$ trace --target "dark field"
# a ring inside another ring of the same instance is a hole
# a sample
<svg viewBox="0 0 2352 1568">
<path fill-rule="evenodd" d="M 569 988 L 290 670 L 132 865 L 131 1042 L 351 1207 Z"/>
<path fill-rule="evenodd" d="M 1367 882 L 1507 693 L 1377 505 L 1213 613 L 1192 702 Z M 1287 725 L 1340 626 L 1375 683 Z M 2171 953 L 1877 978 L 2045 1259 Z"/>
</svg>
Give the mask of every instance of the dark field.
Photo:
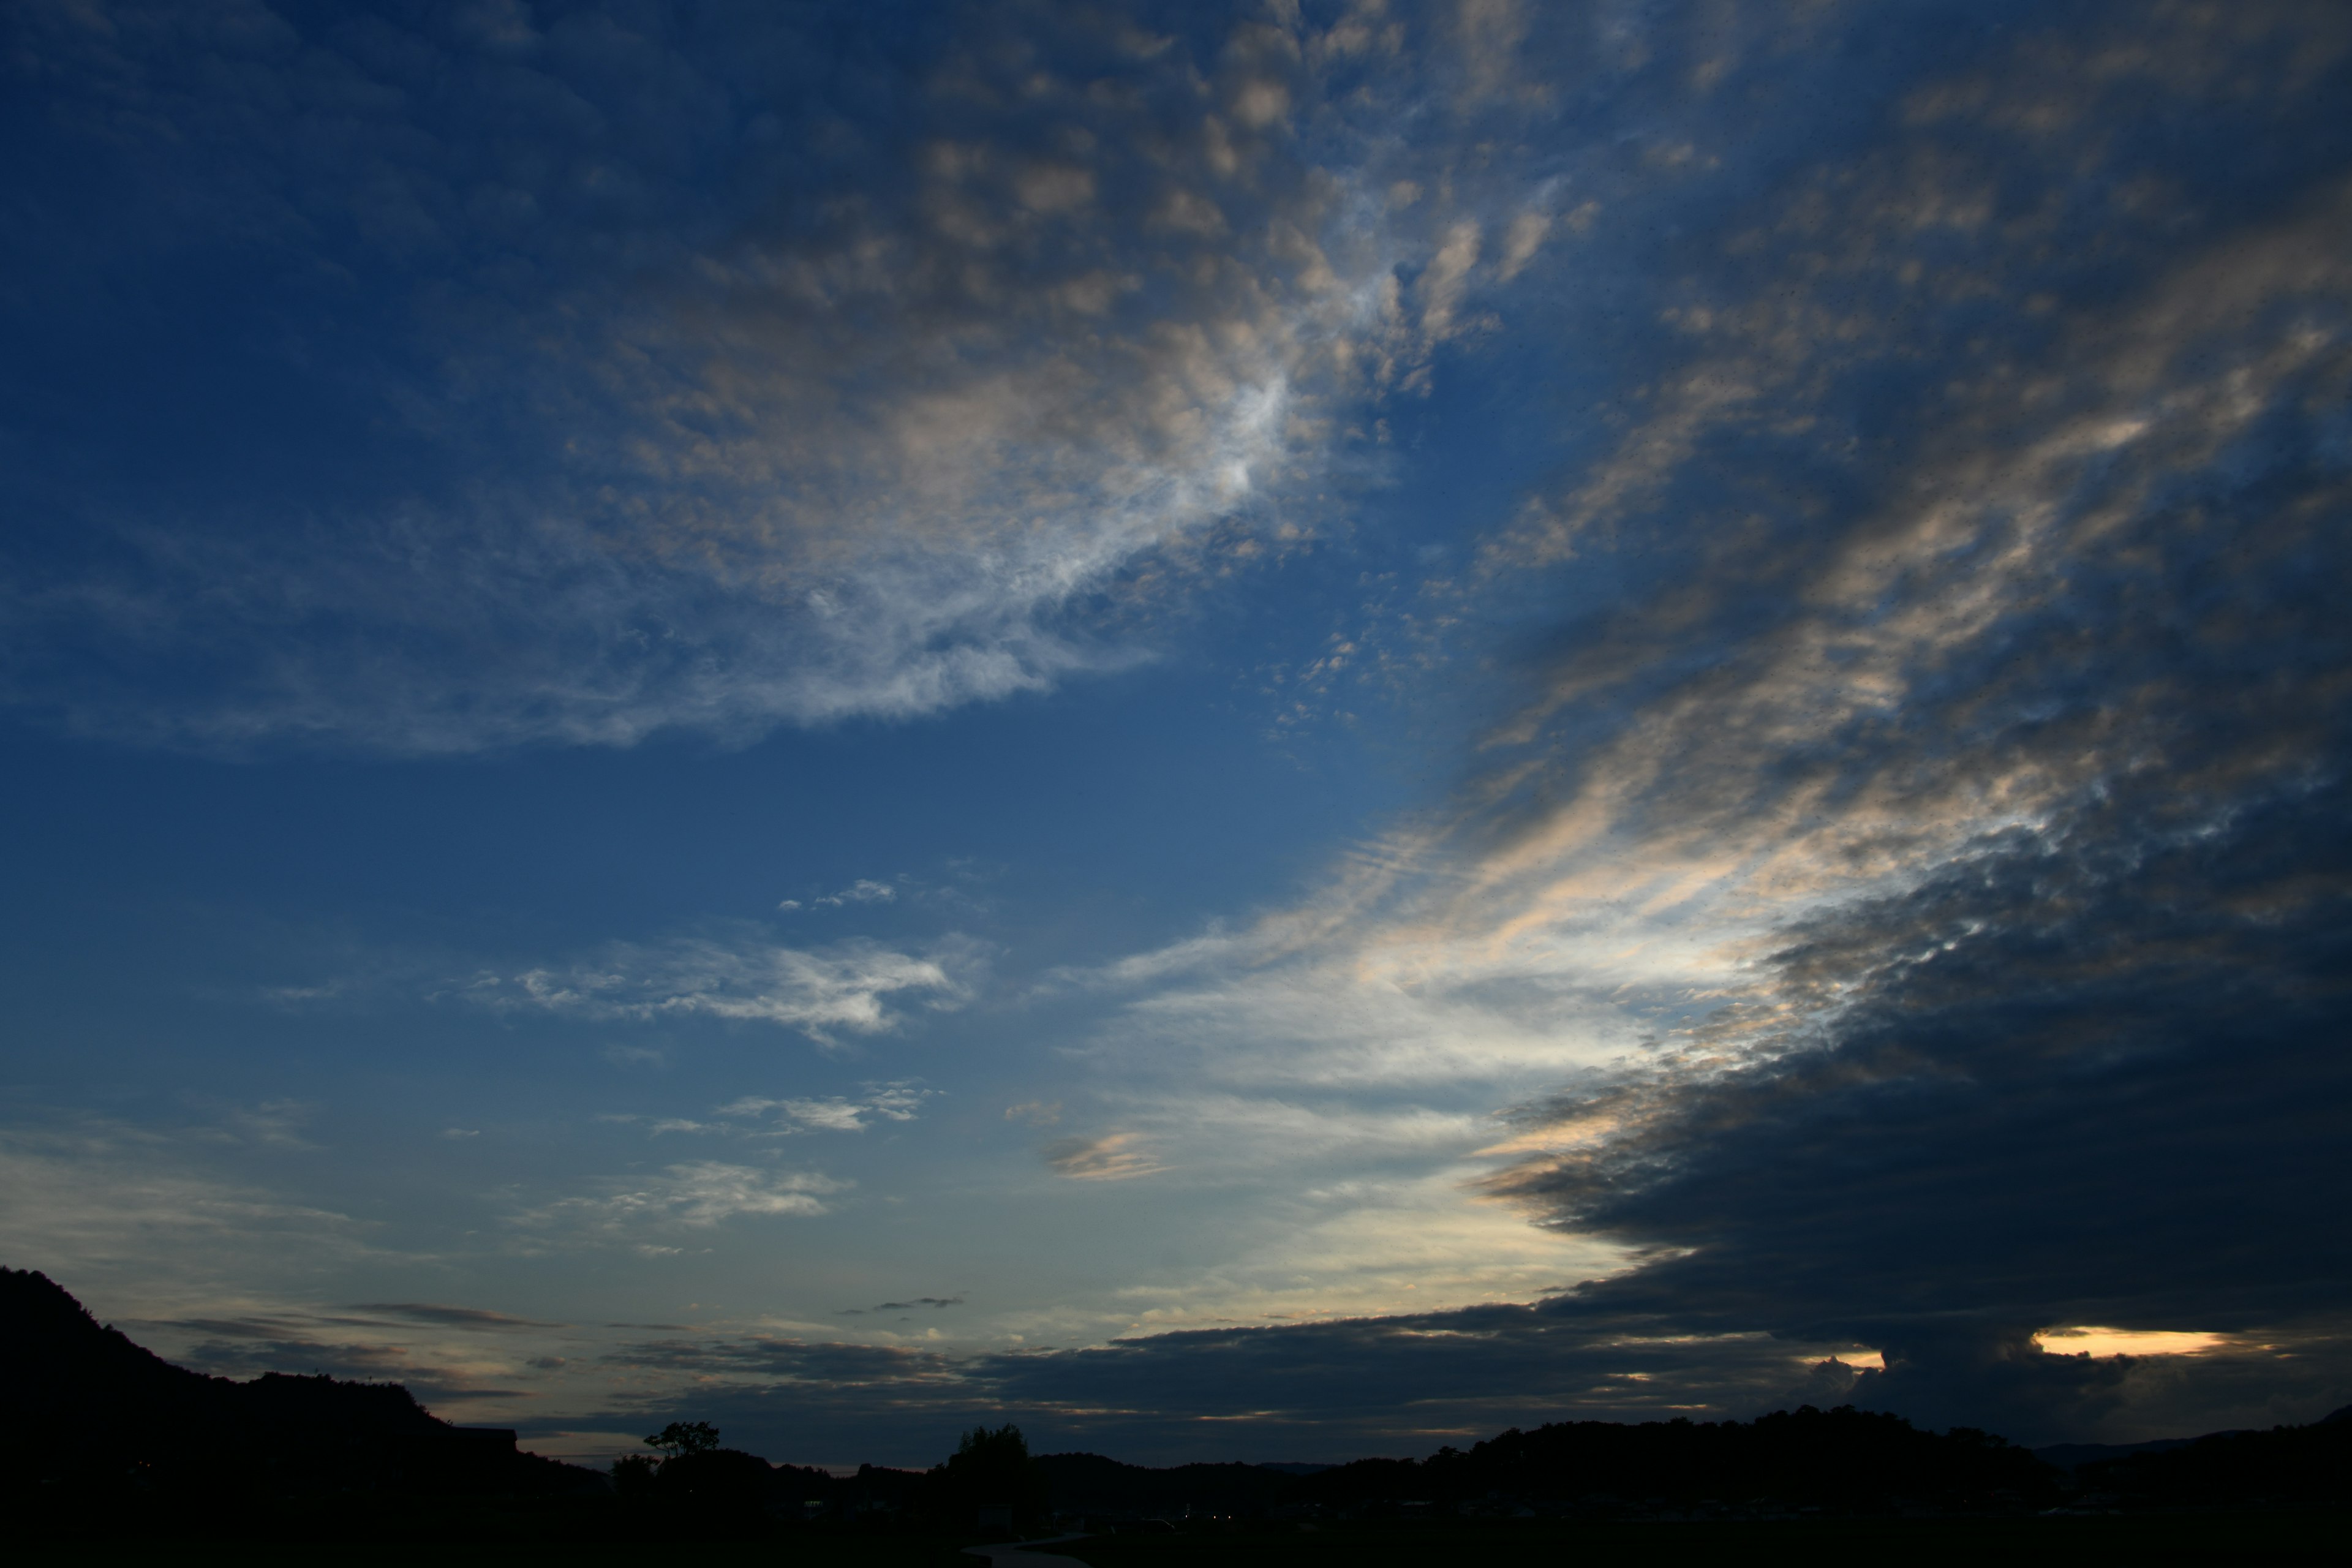
<svg viewBox="0 0 2352 1568">
<path fill-rule="evenodd" d="M 1044 1549 L 1099 1568 L 1394 1568 L 1432 1563 L 1536 1568 L 1592 1563 L 1737 1563 L 1746 1561 L 1864 1563 L 2061 1562 L 2342 1562 L 2352 1557 L 2352 1516 L 2332 1511 L 2057 1518 L 1541 1526 L 1338 1526 L 1308 1531 L 1088 1538 Z M 764 1542 L 537 1542 L 512 1540 L 445 1543 L 53 1542 L 29 1549 L 18 1561 L 90 1564 L 170 1563 L 175 1568 L 294 1568 L 298 1565 L 547 1564 L 640 1568 L 656 1561 L 702 1568 L 975 1568 L 983 1560 L 961 1554 L 959 1540 L 907 1536 L 810 1536 Z"/>
</svg>

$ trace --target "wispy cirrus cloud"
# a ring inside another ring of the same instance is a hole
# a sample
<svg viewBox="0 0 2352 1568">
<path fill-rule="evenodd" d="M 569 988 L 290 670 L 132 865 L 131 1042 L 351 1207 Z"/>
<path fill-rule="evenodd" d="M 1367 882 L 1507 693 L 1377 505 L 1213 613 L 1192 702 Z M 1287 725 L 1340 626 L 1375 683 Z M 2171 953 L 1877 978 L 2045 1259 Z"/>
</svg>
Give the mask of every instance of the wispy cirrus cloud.
<svg viewBox="0 0 2352 1568">
<path fill-rule="evenodd" d="M 267 1289 L 295 1289 L 316 1274 L 415 1257 L 388 1245 L 379 1227 L 316 1196 L 230 1163 L 256 1147 L 272 1159 L 311 1150 L 310 1144 L 214 1137 L 212 1125 L 159 1129 L 106 1117 L 53 1115 L 0 1129 L 0 1247 L 16 1267 L 40 1269 L 82 1291 L 103 1293 L 137 1312 Z"/>
<path fill-rule="evenodd" d="M 892 903 L 898 897 L 898 886 L 895 881 L 859 879 L 832 893 L 814 896 L 806 900 L 785 899 L 776 906 L 780 911 L 791 912 L 812 908 L 838 908 L 852 904 Z"/>
<path fill-rule="evenodd" d="M 0 633 L 37 675 L 5 692 L 86 730 L 222 750 L 289 740 L 415 754 L 544 742 L 621 745 L 681 728 L 731 739 L 857 714 L 919 715 L 1136 662 L 1186 591 L 1294 544 L 1316 525 L 1312 485 L 1339 466 L 1363 400 L 1424 387 L 1433 346 L 1491 326 L 1479 290 L 1524 268 L 1547 232 L 1550 182 L 1445 168 L 1472 116 L 1514 100 L 1444 16 L 1314 21 L 1247 8 L 1166 28 L 1149 15 L 958 12 L 937 44 L 880 28 L 816 40 L 769 9 L 719 7 L 682 33 L 586 12 L 508 42 L 434 17 L 345 32 L 279 17 L 262 26 L 126 5 L 28 9 L 12 26 L 77 156 L 202 195 L 168 226 L 60 207 L 32 226 L 62 247 L 103 243 L 141 289 L 163 291 L 177 257 L 277 247 L 273 317 L 317 343 L 246 363 L 260 399 L 304 395 L 345 458 L 332 488 L 291 472 L 232 494 L 125 470 L 98 494 L 51 470 L 34 480 L 44 527 L 0 605 Z M 284 95 L 299 57 L 309 134 L 263 135 L 251 103 Z M 1429 154 L 1394 140 L 1396 118 L 1426 103 L 1464 117 Z M 808 66 L 847 47 L 890 106 Z M 318 294 L 319 276 L 367 276 L 382 310 Z M 234 422 L 212 449 L 246 450 L 262 433 Z M 65 444 L 93 437 L 60 403 Z M 169 671 L 174 701 L 142 698 Z"/>
<path fill-rule="evenodd" d="M 1127 1131 L 1114 1131 L 1089 1138 L 1076 1136 L 1055 1141 L 1043 1150 L 1044 1158 L 1056 1174 L 1075 1180 L 1095 1182 L 1123 1181 L 1153 1174 L 1166 1168 L 1155 1161 L 1137 1134 Z"/>
<path fill-rule="evenodd" d="M 810 1217 L 828 1211 L 824 1199 L 855 1184 L 814 1172 L 782 1171 L 710 1161 L 676 1163 L 647 1177 L 610 1177 L 593 1193 L 566 1197 L 516 1212 L 510 1220 L 520 1230 L 549 1244 L 573 1242 L 633 1242 L 648 1252 L 677 1251 L 662 1238 L 710 1230 L 733 1218 Z"/>
<path fill-rule="evenodd" d="M 850 941 L 808 950 L 778 944 L 761 930 L 749 926 L 714 935 L 681 938 L 656 944 L 614 943 L 591 957 L 562 965 L 481 974 L 447 993 L 471 1005 L 501 1010 L 541 1012 L 593 1020 L 637 1020 L 695 1016 L 793 1029 L 821 1045 L 835 1045 L 842 1034 L 874 1035 L 897 1026 L 904 999 L 919 998 L 929 1010 L 949 1010 L 967 1001 L 982 966 L 982 948 L 968 940 L 949 937 L 920 956 L 866 941 Z M 877 1100 L 868 1110 L 887 1116 L 888 1110 Z"/>
<path fill-rule="evenodd" d="M 791 1098 L 746 1097 L 719 1108 L 714 1114 L 723 1118 L 766 1122 L 781 1132 L 826 1131 L 862 1131 L 880 1121 L 903 1123 L 915 1120 L 924 1100 L 940 1091 L 923 1089 L 912 1081 L 868 1085 L 860 1097 Z"/>
</svg>

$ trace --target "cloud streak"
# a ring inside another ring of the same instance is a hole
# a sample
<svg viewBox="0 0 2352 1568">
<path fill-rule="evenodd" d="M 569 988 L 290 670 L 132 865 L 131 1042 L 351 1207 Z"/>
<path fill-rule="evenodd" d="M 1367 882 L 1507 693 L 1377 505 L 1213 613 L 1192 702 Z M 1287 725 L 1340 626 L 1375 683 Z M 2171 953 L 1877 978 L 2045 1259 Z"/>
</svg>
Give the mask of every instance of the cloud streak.
<svg viewBox="0 0 2352 1568">
<path fill-rule="evenodd" d="M 859 940 L 812 950 L 783 946 L 749 927 L 719 935 L 677 939 L 658 945 L 613 944 L 593 958 L 560 967 L 530 968 L 509 975 L 484 973 L 453 993 L 471 1005 L 503 1011 L 538 1012 L 598 1021 L 651 1021 L 667 1017 L 705 1017 L 789 1028 L 824 1047 L 837 1044 L 841 1035 L 876 1035 L 895 1028 L 902 1016 L 890 999 L 922 996 L 930 1010 L 950 1010 L 967 1000 L 982 963 L 977 944 L 951 937 L 922 957 Z M 829 1111 L 816 1101 L 794 1101 L 812 1126 L 859 1114 L 845 1108 Z M 907 1107 L 887 1091 L 862 1110 L 892 1118 Z M 760 1109 L 782 1109 L 787 1102 L 773 1100 Z"/>
<path fill-rule="evenodd" d="M 23 56 L 46 60 L 60 132 L 93 164 L 143 158 L 205 196 L 189 224 L 121 252 L 157 292 L 180 259 L 277 238 L 300 283 L 279 299 L 375 381 L 320 387 L 299 353 L 266 354 L 251 370 L 266 399 L 310 395 L 341 421 L 352 482 L 331 493 L 293 477 L 225 502 L 124 479 L 99 498 L 51 484 L 35 502 L 48 525 L 0 608 L 0 632 L 39 675 L 9 693 L 86 730 L 222 750 L 291 740 L 415 754 L 546 742 L 624 745 L 674 729 L 744 741 L 779 725 L 934 712 L 1149 658 L 1167 605 L 1315 526 L 1308 488 L 1339 461 L 1340 422 L 1361 397 L 1420 384 L 1432 345 L 1470 330 L 1485 264 L 1480 215 L 1384 200 L 1387 117 L 1427 89 L 1395 29 L 1249 14 L 1162 32 L 1136 18 L 958 12 L 935 53 L 875 35 L 809 40 L 761 7 L 714 7 L 700 26 L 657 37 L 591 12 L 509 42 L 434 23 L 309 29 L 278 17 L 252 27 L 131 6 L 22 13 Z M 254 101 L 285 94 L 296 57 L 314 123 L 293 140 L 254 133 Z M 320 300 L 315 278 L 340 269 L 382 286 L 395 309 Z M 177 668 L 181 701 L 144 703 L 121 674 Z M 1503 272 L 1525 268 L 1544 226 L 1513 218 Z M 217 61 L 242 87 L 217 98 L 192 79 L 190 61 Z M 849 48 L 850 76 L 806 81 L 807 62 Z M 399 482 L 365 482 L 394 448 L 411 458 Z M 96 217 L 59 210 L 44 232 L 79 236 Z M 97 529 L 106 552 L 75 550 L 68 529 Z M 363 194 L 338 176 L 355 165 L 377 171 Z"/>
<path fill-rule="evenodd" d="M 516 1214 L 511 1222 L 524 1232 L 555 1243 L 632 1241 L 643 1250 L 657 1254 L 679 1250 L 661 1238 L 684 1239 L 739 1218 L 808 1217 L 827 1213 L 826 1196 L 846 1190 L 852 1184 L 813 1172 L 781 1172 L 712 1161 L 673 1163 L 652 1176 L 611 1178 L 596 1194 L 565 1198 Z"/>
</svg>

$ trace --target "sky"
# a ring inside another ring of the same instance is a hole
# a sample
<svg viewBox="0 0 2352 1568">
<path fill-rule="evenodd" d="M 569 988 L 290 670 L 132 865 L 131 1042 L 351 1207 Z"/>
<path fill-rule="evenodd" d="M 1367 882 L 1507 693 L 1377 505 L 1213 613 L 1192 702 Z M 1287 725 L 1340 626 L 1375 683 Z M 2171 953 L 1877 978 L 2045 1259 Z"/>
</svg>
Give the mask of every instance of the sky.
<svg viewBox="0 0 2352 1568">
<path fill-rule="evenodd" d="M 29 0 L 0 19 L 0 1251 L 184 1366 L 399 1380 L 439 1414 L 589 1461 L 684 1418 L 778 1462 L 929 1465 L 978 1419 L 1137 1463 L 1406 1456 L 1551 1419 L 1717 1419 L 1844 1402 L 2034 1442 L 2116 1441 L 2315 1419 L 2352 1399 L 2352 11 L 2336 4 L 1683 3 L 212 5 Z"/>
</svg>

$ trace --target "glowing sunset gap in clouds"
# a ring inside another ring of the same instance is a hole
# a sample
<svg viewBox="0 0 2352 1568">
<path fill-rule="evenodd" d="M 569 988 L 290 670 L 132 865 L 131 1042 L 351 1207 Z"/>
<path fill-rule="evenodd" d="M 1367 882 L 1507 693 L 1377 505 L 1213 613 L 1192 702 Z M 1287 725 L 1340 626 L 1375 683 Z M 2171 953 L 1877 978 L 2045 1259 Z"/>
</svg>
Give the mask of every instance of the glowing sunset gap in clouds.
<svg viewBox="0 0 2352 1568">
<path fill-rule="evenodd" d="M 39 1269 L 186 1366 L 399 1378 L 437 1411 L 588 1458 L 694 1418 L 779 1461 L 931 1463 L 978 1419 L 1138 1462 L 1411 1452 L 1510 1426 L 1851 1403 L 2034 1442 L 2126 1440 L 2310 1419 L 2350 1403 L 2344 1190 L 2352 588 L 2352 17 L 2331 6 L 1374 5 L 773 7 L 184 8 L 105 1 L 11 11 L 5 385 L 8 1085 L 0 1124 L 0 1263 Z"/>
</svg>

